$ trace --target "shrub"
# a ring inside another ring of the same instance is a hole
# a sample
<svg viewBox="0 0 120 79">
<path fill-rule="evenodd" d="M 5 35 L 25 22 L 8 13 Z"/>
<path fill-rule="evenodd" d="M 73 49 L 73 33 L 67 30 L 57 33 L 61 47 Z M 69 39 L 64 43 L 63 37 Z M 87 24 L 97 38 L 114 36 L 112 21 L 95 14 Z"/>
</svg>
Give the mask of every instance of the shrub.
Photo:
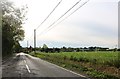
<svg viewBox="0 0 120 79">
<path fill-rule="evenodd" d="M 71 55 L 70 60 L 73 60 L 73 56 L 72 57 Z"/>
<path fill-rule="evenodd" d="M 66 60 L 67 58 L 67 56 L 64 56 L 63 59 Z"/>
<path fill-rule="evenodd" d="M 73 61 L 77 61 L 77 58 L 75 57 L 73 57 Z"/>
<path fill-rule="evenodd" d="M 77 60 L 80 61 L 84 61 L 82 57 L 81 57 Z"/>
<path fill-rule="evenodd" d="M 97 63 L 97 59 L 93 59 L 92 61 L 91 59 L 91 63 L 96 64 Z"/>
</svg>

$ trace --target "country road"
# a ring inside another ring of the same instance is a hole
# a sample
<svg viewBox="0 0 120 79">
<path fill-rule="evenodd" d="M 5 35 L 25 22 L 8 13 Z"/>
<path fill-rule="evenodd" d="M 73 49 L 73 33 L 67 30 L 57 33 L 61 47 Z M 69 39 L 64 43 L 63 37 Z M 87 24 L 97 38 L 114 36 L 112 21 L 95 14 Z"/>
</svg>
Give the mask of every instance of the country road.
<svg viewBox="0 0 120 79">
<path fill-rule="evenodd" d="M 68 70 L 53 64 L 43 60 L 39 58 L 34 57 L 24 53 L 20 53 L 18 54 L 17 54 L 13 57 L 9 59 L 6 60 L 2 65 L 2 77 L 5 78 L 9 78 L 13 79 L 12 77 L 16 78 L 20 78 L 20 79 L 25 77 L 33 79 L 34 78 L 38 78 L 38 79 L 42 78 L 46 78 L 47 79 L 49 78 L 54 79 L 52 78 L 59 79 L 57 78 L 64 79 L 68 79 L 66 78 L 72 79 L 70 78 L 75 79 L 88 79 L 83 76 L 74 72 Z"/>
</svg>

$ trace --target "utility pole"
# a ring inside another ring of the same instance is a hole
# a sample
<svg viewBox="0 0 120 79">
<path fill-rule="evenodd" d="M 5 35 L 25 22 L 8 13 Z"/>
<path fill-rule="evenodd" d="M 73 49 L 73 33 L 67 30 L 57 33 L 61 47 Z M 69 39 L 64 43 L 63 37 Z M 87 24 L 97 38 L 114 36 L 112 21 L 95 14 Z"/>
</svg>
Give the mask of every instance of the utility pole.
<svg viewBox="0 0 120 79">
<path fill-rule="evenodd" d="M 27 46 L 26 51 L 28 54 L 29 51 L 28 42 L 27 40 Z"/>
<path fill-rule="evenodd" d="M 34 29 L 34 52 L 36 48 L 36 29 Z"/>
<path fill-rule="evenodd" d="M 28 41 L 27 40 L 27 49 L 29 45 Z"/>
</svg>

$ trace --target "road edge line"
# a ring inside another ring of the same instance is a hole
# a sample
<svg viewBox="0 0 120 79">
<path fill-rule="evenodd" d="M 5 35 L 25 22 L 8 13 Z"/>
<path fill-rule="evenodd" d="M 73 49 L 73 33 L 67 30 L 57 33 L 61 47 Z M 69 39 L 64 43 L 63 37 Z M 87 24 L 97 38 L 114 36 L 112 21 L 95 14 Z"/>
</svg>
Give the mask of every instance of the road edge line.
<svg viewBox="0 0 120 79">
<path fill-rule="evenodd" d="M 76 75 L 86 78 L 86 76 L 84 76 L 75 72 L 72 71 L 62 67 L 57 65 L 53 63 L 51 63 L 47 61 L 45 61 L 55 66 L 64 70 L 68 72 L 70 72 Z"/>
</svg>

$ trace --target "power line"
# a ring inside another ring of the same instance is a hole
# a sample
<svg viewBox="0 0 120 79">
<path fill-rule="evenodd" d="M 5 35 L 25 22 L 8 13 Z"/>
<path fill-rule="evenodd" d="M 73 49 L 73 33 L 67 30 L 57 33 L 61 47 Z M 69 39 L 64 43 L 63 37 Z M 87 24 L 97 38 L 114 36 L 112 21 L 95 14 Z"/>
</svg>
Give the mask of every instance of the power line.
<svg viewBox="0 0 120 79">
<path fill-rule="evenodd" d="M 85 2 L 76 9 L 70 14 L 58 23 L 51 28 L 50 29 L 49 28 L 47 32 L 52 29 L 59 24 L 69 17 L 78 10 L 87 3 L 88 3 L 89 0 Z"/>
<path fill-rule="evenodd" d="M 88 3 L 89 0 L 88 0 L 85 2 L 76 9 L 70 14 L 58 23 L 55 25 L 55 26 L 59 24 L 69 17 L 78 10 L 82 7 L 87 3 Z"/>
<path fill-rule="evenodd" d="M 88 0 L 85 2 L 76 9 L 70 14 L 58 23 L 51 28 L 47 30 L 47 32 L 52 29 L 59 24 L 69 17 L 78 10 L 87 3 L 88 3 L 89 0 Z M 41 34 L 45 33 L 46 32 L 42 32 Z"/>
<path fill-rule="evenodd" d="M 41 23 L 36 29 L 37 29 L 46 21 L 55 10 L 59 5 L 62 1 L 63 0 L 61 0 L 54 8 L 50 13 Z"/>
<path fill-rule="evenodd" d="M 77 2 L 69 9 L 61 16 L 48 27 L 49 28 L 52 26 L 59 20 L 63 17 L 72 9 L 82 0 L 80 0 Z"/>
<path fill-rule="evenodd" d="M 88 0 L 85 2 L 76 9 L 70 14 L 58 23 L 52 27 L 53 28 L 48 29 L 48 31 L 52 29 L 59 24 L 69 17 L 78 10 L 87 3 L 88 3 L 89 0 Z"/>
<path fill-rule="evenodd" d="M 63 17 L 76 6 L 81 0 L 80 0 L 77 2 L 70 8 L 62 15 L 55 21 L 49 26 L 44 30 L 46 30 L 50 28 L 51 27 Z M 45 32 L 44 31 L 42 32 L 41 33 L 41 34 Z"/>
</svg>

